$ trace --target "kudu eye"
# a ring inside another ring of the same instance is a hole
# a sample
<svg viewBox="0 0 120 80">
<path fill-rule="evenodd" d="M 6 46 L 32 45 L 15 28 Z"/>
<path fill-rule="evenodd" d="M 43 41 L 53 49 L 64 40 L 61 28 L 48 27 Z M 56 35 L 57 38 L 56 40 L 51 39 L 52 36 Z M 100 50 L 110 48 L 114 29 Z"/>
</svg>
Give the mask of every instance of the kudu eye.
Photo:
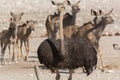
<svg viewBox="0 0 120 80">
<path fill-rule="evenodd" d="M 66 7 L 63 6 L 60 8 L 64 9 Z"/>
</svg>

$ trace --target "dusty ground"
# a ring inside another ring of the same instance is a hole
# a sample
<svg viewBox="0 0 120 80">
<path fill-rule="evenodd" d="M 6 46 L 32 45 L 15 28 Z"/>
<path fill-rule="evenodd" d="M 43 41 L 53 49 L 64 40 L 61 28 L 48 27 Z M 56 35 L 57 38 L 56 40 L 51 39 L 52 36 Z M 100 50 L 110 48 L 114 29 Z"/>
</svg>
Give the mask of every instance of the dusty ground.
<svg viewBox="0 0 120 80">
<path fill-rule="evenodd" d="M 8 14 L 12 11 L 18 13 L 23 12 L 25 13 L 22 20 L 24 22 L 29 19 L 38 20 L 38 23 L 36 31 L 33 34 L 34 37 L 36 37 L 36 34 L 38 34 L 39 38 L 31 38 L 30 53 L 29 61 L 27 62 L 21 61 L 17 64 L 6 65 L 2 66 L 0 64 L 0 80 L 37 80 L 35 74 L 34 70 L 34 66 L 37 65 L 41 66 L 40 69 L 40 74 L 41 80 L 55 80 L 55 74 L 51 74 L 51 72 L 41 65 L 39 63 L 37 58 L 36 51 L 39 45 L 45 38 L 41 38 L 40 36 L 42 33 L 43 35 L 45 31 L 44 26 L 47 15 L 53 13 L 56 8 L 56 7 L 51 4 L 50 0 L 1 0 L 0 5 L 0 31 L 4 29 L 8 28 L 10 15 Z M 100 41 L 101 51 L 103 56 L 104 62 L 105 60 L 105 65 L 110 65 L 109 70 L 104 70 L 106 71 L 102 73 L 99 68 L 96 69 L 90 76 L 86 76 L 86 74 L 82 73 L 82 70 L 80 69 L 75 70 L 75 72 L 73 76 L 73 80 L 120 80 L 120 49 L 118 52 L 117 50 L 115 51 L 112 46 L 113 43 L 119 43 L 120 45 L 120 37 L 116 37 L 115 36 L 111 37 L 102 37 Z M 120 17 L 119 13 L 120 9 L 118 4 L 120 4 L 120 0 L 102 0 L 104 1 L 98 0 L 81 0 L 81 2 L 79 5 L 81 10 L 79 14 L 78 12 L 77 23 L 78 25 L 82 25 L 85 22 L 89 22 L 87 21 L 92 20 L 93 16 L 90 15 L 90 10 L 93 9 L 98 11 L 98 9 L 102 9 L 105 13 L 109 11 L 113 8 L 114 9 L 112 13 L 112 15 L 115 21 L 115 23 L 111 25 L 107 26 L 106 30 L 104 31 L 111 31 L 115 32 L 120 31 Z M 68 71 L 66 70 L 61 70 L 61 80 L 67 80 L 68 76 Z M 99 60 L 98 62 L 98 67 L 102 67 L 101 66 L 101 64 Z M 69 0 L 72 1 L 74 3 L 78 1 L 79 0 Z M 63 0 L 57 0 L 60 1 L 65 1 Z"/>
<path fill-rule="evenodd" d="M 35 75 L 34 68 L 35 65 L 39 65 L 40 73 L 41 80 L 55 80 L 55 74 L 53 74 L 47 69 L 42 65 L 40 65 L 37 58 L 36 51 L 39 45 L 45 38 L 41 38 L 42 37 L 38 38 L 31 38 L 31 42 L 30 53 L 29 61 L 27 62 L 21 61 L 17 64 L 6 65 L 2 66 L 0 64 L 0 80 L 37 80 Z M 112 37 L 102 37 L 100 41 L 101 50 L 102 52 L 103 58 L 105 62 L 105 65 L 110 65 L 109 68 L 109 70 L 104 70 L 106 71 L 102 73 L 99 68 L 96 69 L 90 76 L 86 76 L 86 74 L 82 73 L 82 70 L 80 69 L 75 70 L 75 73 L 73 75 L 73 80 L 120 80 L 120 51 L 115 51 L 112 46 L 113 43 L 119 43 L 120 41 L 120 37 L 116 37 L 114 36 Z M 61 80 L 67 80 L 68 76 L 69 76 L 68 71 L 69 70 L 61 70 Z M 100 61 L 98 59 L 98 67 L 100 67 L 101 65 Z"/>
</svg>

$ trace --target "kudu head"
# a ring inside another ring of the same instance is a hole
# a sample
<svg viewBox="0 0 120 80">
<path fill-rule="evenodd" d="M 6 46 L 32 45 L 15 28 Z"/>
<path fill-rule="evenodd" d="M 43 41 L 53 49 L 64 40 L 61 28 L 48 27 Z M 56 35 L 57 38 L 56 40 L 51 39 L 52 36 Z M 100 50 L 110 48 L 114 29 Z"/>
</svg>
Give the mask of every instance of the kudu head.
<svg viewBox="0 0 120 80">
<path fill-rule="evenodd" d="M 21 20 L 24 13 L 17 14 L 17 15 L 12 12 L 10 12 L 10 16 L 11 14 L 12 18 L 10 18 L 10 23 L 9 28 L 10 30 L 9 31 L 13 32 L 10 34 L 14 37 L 13 38 L 17 37 L 17 27 L 20 20 Z"/>
<path fill-rule="evenodd" d="M 72 13 L 78 13 L 80 11 L 79 4 L 81 0 L 80 0 L 74 4 L 70 4 L 72 3 L 68 0 L 67 1 L 68 5 L 71 6 L 72 9 Z"/>
<path fill-rule="evenodd" d="M 26 22 L 27 26 L 28 24 L 28 28 L 32 30 L 33 31 L 34 31 L 36 26 L 34 25 L 37 23 L 37 19 L 36 21 L 34 20 L 29 20 L 27 21 Z"/>
<path fill-rule="evenodd" d="M 111 15 L 110 16 L 111 12 L 112 14 L 113 8 L 110 12 L 105 14 L 105 12 L 104 14 L 102 10 L 99 10 L 99 12 L 97 12 L 93 10 L 91 10 L 91 14 L 97 17 L 94 18 L 94 23 L 97 24 L 101 22 L 102 21 L 106 24 L 112 24 L 114 21 Z"/>
<path fill-rule="evenodd" d="M 12 19 L 14 22 L 18 22 L 23 18 L 21 17 L 25 14 L 23 12 L 19 14 L 15 14 L 12 12 L 10 12 L 11 17 L 12 15 Z"/>
<path fill-rule="evenodd" d="M 113 24 L 114 22 L 114 21 L 111 15 L 110 14 L 112 13 L 113 9 L 108 13 L 104 14 L 102 10 L 99 10 L 99 14 L 100 14 L 107 24 Z"/>
<path fill-rule="evenodd" d="M 52 4 L 57 6 L 57 11 L 59 12 L 60 11 L 60 7 L 63 6 L 65 9 L 65 5 L 67 5 L 71 7 L 70 11 L 72 8 L 72 14 L 75 14 L 79 12 L 80 10 L 79 6 L 80 0 L 74 4 L 70 4 L 72 3 L 68 0 L 66 0 L 62 3 L 55 3 L 55 2 L 51 0 Z M 67 12 L 71 14 L 71 10 L 70 12 Z"/>
<path fill-rule="evenodd" d="M 65 1 L 62 3 L 58 2 L 60 3 L 57 3 L 52 0 L 51 1 L 52 4 L 57 6 L 57 9 L 58 13 L 59 13 L 65 9 L 64 5 L 66 1 Z"/>
</svg>

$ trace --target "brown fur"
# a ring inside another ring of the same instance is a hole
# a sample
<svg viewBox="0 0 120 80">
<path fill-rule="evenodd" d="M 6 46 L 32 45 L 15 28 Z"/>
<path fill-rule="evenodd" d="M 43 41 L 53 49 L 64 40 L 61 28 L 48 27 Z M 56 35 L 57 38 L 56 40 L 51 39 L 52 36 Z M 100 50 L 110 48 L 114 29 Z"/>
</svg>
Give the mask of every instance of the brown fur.
<svg viewBox="0 0 120 80">
<path fill-rule="evenodd" d="M 51 38 L 59 39 L 58 35 L 59 37 L 58 33 L 60 32 L 58 31 L 59 27 L 59 19 L 60 13 L 58 10 L 58 14 L 56 13 L 53 15 L 49 15 L 46 20 L 46 26 L 45 24 L 47 31 L 48 37 Z M 68 5 L 71 6 L 72 10 L 72 15 L 68 13 L 65 14 L 63 20 L 63 27 L 70 26 L 71 25 L 75 25 L 76 23 L 76 16 L 79 11 L 80 10 L 78 4 L 80 3 L 78 2 L 75 4 L 71 4 L 69 0 L 67 0 Z M 57 5 L 57 7 L 61 6 L 59 5 L 61 4 Z"/>
<path fill-rule="evenodd" d="M 8 30 L 3 30 L 1 33 L 1 39 L 0 37 L 1 43 L 1 52 L 3 55 L 2 54 L 2 59 L 3 65 L 5 63 L 4 58 L 5 51 L 8 45 L 9 49 L 9 57 L 11 53 L 10 52 L 10 45 L 12 42 L 13 46 L 13 59 L 16 63 L 16 56 L 15 51 L 16 43 L 16 39 L 17 35 L 16 37 L 17 33 L 16 34 L 17 27 L 17 23 L 20 22 L 21 18 L 22 17 L 24 13 L 19 14 L 17 15 L 12 12 L 9 14 L 13 17 L 10 19 L 10 23 L 9 28 Z"/>
<path fill-rule="evenodd" d="M 94 21 L 91 21 L 87 23 L 86 23 L 82 26 L 79 28 L 76 27 L 78 26 L 65 27 L 68 29 L 65 29 L 64 34 L 66 37 L 70 38 L 74 37 L 77 30 L 78 31 L 79 31 L 76 35 L 81 35 L 79 36 L 84 37 L 85 40 L 89 43 L 93 45 L 96 50 L 97 50 L 100 57 L 100 59 L 102 63 L 102 67 L 104 68 L 104 64 L 102 59 L 101 56 L 101 55 L 98 48 L 99 48 L 99 41 L 103 31 L 104 31 L 105 28 L 107 24 L 110 24 L 114 22 L 114 21 L 110 15 L 110 13 L 108 14 L 102 14 L 101 12 L 99 17 L 98 13 L 92 10 L 95 16 L 96 17 L 92 20 Z M 77 28 L 75 32 L 73 29 L 73 31 L 69 30 L 72 28 L 74 28 L 72 27 Z"/>
<path fill-rule="evenodd" d="M 28 60 L 29 52 L 29 38 L 31 34 L 32 31 L 35 30 L 35 25 L 37 21 L 30 21 L 32 20 L 28 21 L 22 25 L 18 27 L 17 36 L 17 45 L 19 40 L 20 40 L 20 44 L 19 47 L 20 49 L 19 58 L 23 57 L 22 48 L 24 42 L 26 54 L 25 55 L 25 60 Z"/>
</svg>

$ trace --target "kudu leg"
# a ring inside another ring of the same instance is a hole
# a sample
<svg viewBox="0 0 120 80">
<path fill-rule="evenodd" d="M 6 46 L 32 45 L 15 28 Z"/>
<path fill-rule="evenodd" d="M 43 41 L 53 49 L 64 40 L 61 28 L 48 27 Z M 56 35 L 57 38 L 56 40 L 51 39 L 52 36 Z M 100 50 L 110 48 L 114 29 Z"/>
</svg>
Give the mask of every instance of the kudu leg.
<svg viewBox="0 0 120 80">
<path fill-rule="evenodd" d="M 5 46 L 2 45 L 1 54 L 2 52 L 1 59 L 1 63 L 3 66 L 6 62 L 5 61 L 4 54 L 5 56 L 5 51 L 7 47 L 7 44 L 3 45 Z"/>
<path fill-rule="evenodd" d="M 18 51 L 17 59 L 20 60 L 21 59 L 20 55 L 21 57 L 20 53 L 21 55 L 20 50 L 20 45 L 18 40 L 18 38 L 16 42 Z"/>
<path fill-rule="evenodd" d="M 104 64 L 101 52 L 100 47 L 98 48 L 98 52 L 100 59 L 102 66 L 102 73 L 104 70 L 105 64 Z"/>
<path fill-rule="evenodd" d="M 27 42 L 27 47 L 26 52 L 27 50 L 27 54 L 26 57 L 27 55 L 27 59 L 28 61 L 29 53 L 29 39 Z"/>
<path fill-rule="evenodd" d="M 15 57 L 15 50 L 14 52 L 15 48 L 15 44 L 13 42 L 13 54 L 12 58 L 14 61 Z"/>
<path fill-rule="evenodd" d="M 13 57 L 12 58 L 15 63 L 18 63 L 17 58 L 17 44 L 15 43 L 13 43 Z"/>
<path fill-rule="evenodd" d="M 1 48 L 1 64 L 2 64 L 3 53 L 2 55 L 3 52 L 2 50 L 3 48 L 3 44 L 1 40 L 1 46 L 0 44 Z"/>
<path fill-rule="evenodd" d="M 20 41 L 20 51 L 19 55 L 20 59 L 23 59 L 24 56 L 23 55 L 22 46 L 23 48 L 23 41 Z"/>
<path fill-rule="evenodd" d="M 4 60 L 4 56 L 2 52 L 1 59 L 1 64 L 4 65 L 5 64 Z"/>
<path fill-rule="evenodd" d="M 11 51 L 10 44 L 8 45 L 9 53 L 8 63 L 11 64 Z"/>
<path fill-rule="evenodd" d="M 28 59 L 29 53 L 29 41 L 26 41 L 25 44 L 26 53 L 25 57 L 25 61 L 29 60 Z"/>
</svg>

